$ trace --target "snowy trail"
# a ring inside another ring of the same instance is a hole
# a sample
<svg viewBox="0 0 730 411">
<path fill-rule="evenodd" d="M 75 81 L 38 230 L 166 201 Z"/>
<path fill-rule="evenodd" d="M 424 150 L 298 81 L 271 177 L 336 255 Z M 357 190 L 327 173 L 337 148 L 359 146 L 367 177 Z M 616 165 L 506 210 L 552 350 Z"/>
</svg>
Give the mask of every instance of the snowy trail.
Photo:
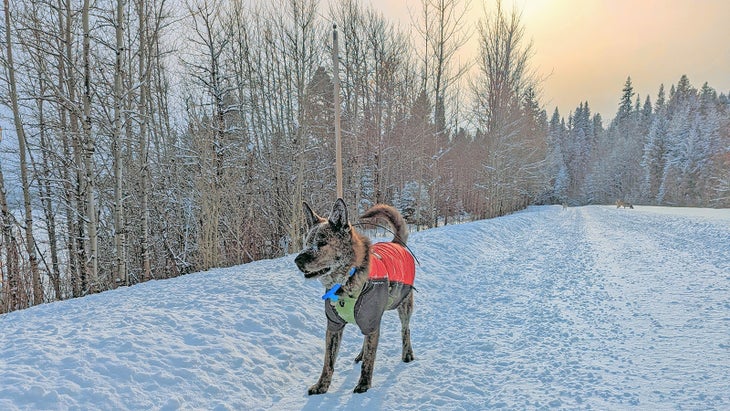
<svg viewBox="0 0 730 411">
<path fill-rule="evenodd" d="M 682 407 L 695 409 L 717 404 L 727 404 L 730 368 L 730 223 L 718 225 L 704 219 L 658 216 L 644 211 L 623 213 L 612 219 L 613 213 L 610 209 L 592 209 L 589 236 L 599 258 L 599 273 L 606 278 L 609 299 L 607 303 L 621 326 L 620 343 L 615 348 L 626 360 L 627 370 L 624 374 L 625 385 L 638 395 L 643 405 L 658 409 L 683 397 Z"/>
<path fill-rule="evenodd" d="M 603 205 L 577 208 L 536 207 L 505 217 L 411 234 L 410 244 L 421 262 L 416 279 L 416 308 L 411 327 L 416 362 L 400 363 L 399 321 L 394 311 L 385 314 L 371 391 L 353 395 L 360 368 L 352 362 L 363 340 L 354 326 L 347 327 L 329 393 L 309 398 L 305 390 L 319 375 L 323 352 L 324 323 L 318 282 L 305 282 L 294 268 L 293 256 L 140 285 L 90 297 L 40 306 L 0 317 L 0 409 L 150 409 L 154 410 L 327 409 L 642 409 L 730 409 L 730 210 L 677 209 L 644 207 L 628 210 Z"/>
<path fill-rule="evenodd" d="M 479 387 L 476 405 L 480 408 L 564 407 L 579 406 L 589 397 L 597 404 L 623 404 L 626 393 L 619 388 L 606 385 L 601 367 L 612 362 L 612 357 L 595 340 L 616 337 L 612 333 L 597 333 L 596 325 L 612 327 L 604 305 L 607 295 L 602 284 L 594 276 L 594 263 L 584 231 L 584 215 L 576 210 L 561 213 L 554 210 L 537 218 L 527 212 L 504 218 L 494 233 L 484 232 L 484 241 L 473 254 L 480 256 L 472 268 L 461 273 L 455 280 L 466 285 L 456 293 L 469 297 L 453 308 L 467 311 L 456 316 L 446 315 L 434 321 L 438 323 L 457 322 L 442 339 L 443 345 L 433 351 L 448 359 L 456 353 L 459 361 L 447 361 L 455 367 L 453 375 L 467 384 L 475 381 Z M 447 295 L 434 293 L 439 299 L 427 305 L 448 305 Z M 444 265 L 445 271 L 435 276 L 449 276 L 448 265 Z M 462 345 L 468 347 L 464 355 L 460 354 Z M 443 314 L 438 309 L 427 316 Z M 461 362 L 465 369 L 458 369 Z"/>
</svg>

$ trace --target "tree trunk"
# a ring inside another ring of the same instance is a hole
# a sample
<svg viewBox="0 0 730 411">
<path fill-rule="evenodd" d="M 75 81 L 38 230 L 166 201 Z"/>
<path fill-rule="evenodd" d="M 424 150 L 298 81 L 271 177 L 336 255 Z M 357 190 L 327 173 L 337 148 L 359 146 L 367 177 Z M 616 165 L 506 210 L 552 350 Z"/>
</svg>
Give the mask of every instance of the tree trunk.
<svg viewBox="0 0 730 411">
<path fill-rule="evenodd" d="M 123 103 L 122 90 L 124 43 L 124 0 L 118 0 L 116 6 L 116 56 L 114 76 L 114 113 L 112 142 L 114 163 L 114 233 L 115 255 L 115 271 L 112 287 L 127 285 L 126 244 L 126 232 L 123 214 L 124 209 L 123 198 L 123 177 L 121 141 L 123 124 L 122 119 Z"/>
<path fill-rule="evenodd" d="M 91 132 L 92 121 L 91 116 L 91 85 L 89 11 L 89 0 L 84 0 L 82 12 L 83 52 L 84 89 L 83 100 L 83 143 L 84 179 L 86 218 L 89 240 L 88 270 L 89 274 L 89 292 L 98 292 L 100 288 L 98 273 L 98 236 L 97 232 L 98 222 L 94 197 L 95 181 L 93 166 L 93 156 L 95 148 L 95 142 L 92 137 Z"/>
<path fill-rule="evenodd" d="M 85 293 L 86 285 L 86 271 L 85 262 L 87 253 L 84 245 L 85 231 L 83 217 L 84 213 L 82 200 L 81 171 L 81 159 L 79 133 L 79 112 L 73 107 L 69 107 L 61 101 L 64 97 L 64 89 L 70 102 L 76 102 L 76 92 L 75 69 L 70 65 L 65 64 L 73 61 L 72 18 L 71 1 L 58 0 L 60 42 L 65 46 L 64 55 L 58 54 L 58 84 L 59 102 L 57 103 L 63 150 L 63 162 L 62 173 L 66 211 L 68 262 L 72 297 L 80 297 Z"/>
<path fill-rule="evenodd" d="M 9 0 L 4 0 L 6 44 L 6 67 L 8 75 L 8 80 L 10 88 L 10 98 L 18 142 L 21 178 L 25 216 L 25 225 L 26 245 L 31 271 L 31 277 L 33 292 L 33 304 L 36 305 L 43 303 L 43 293 L 33 232 L 33 219 L 30 195 L 30 186 L 27 166 L 26 153 L 26 140 L 23 123 L 21 118 L 19 109 L 13 57 L 10 30 L 11 26 L 9 6 Z"/>
<path fill-rule="evenodd" d="M 51 149 L 47 137 L 47 131 L 45 120 L 44 99 L 38 99 L 38 113 L 40 121 L 40 128 L 39 132 L 41 156 L 41 174 L 39 177 L 39 186 L 40 197 L 46 221 L 49 245 L 49 249 L 51 256 L 51 271 L 49 275 L 54 293 L 52 300 L 58 300 L 62 299 L 60 278 L 60 270 L 56 232 L 56 222 L 55 213 L 53 205 L 53 193 L 51 185 L 52 175 L 49 167 L 50 163 L 49 153 Z M 45 95 L 44 79 L 40 81 L 40 87 L 41 95 Z"/>
<path fill-rule="evenodd" d="M 3 285 L 1 289 L 0 300 L 2 304 L 0 307 L 0 313 L 12 311 L 25 308 L 26 304 L 21 304 L 21 298 L 19 276 L 19 259 L 17 242 L 12 231 L 12 218 L 7 205 L 3 173 L 0 167 L 0 227 L 2 234 L 2 243 L 4 246 L 6 257 L 5 263 L 0 258 L 0 265 L 4 265 L 4 270 L 0 270 L 0 279 Z M 1 129 L 0 127 L 0 141 L 2 141 Z M 3 272 L 7 273 L 3 279 L 2 275 Z"/>
<path fill-rule="evenodd" d="M 151 272 L 149 236 L 149 212 L 148 208 L 149 162 L 147 126 L 150 119 L 147 103 L 150 86 L 150 79 L 149 72 L 150 68 L 148 48 L 150 47 L 147 35 L 147 23 L 146 2 L 141 1 L 136 4 L 138 8 L 140 45 L 139 50 L 139 69 L 140 91 L 138 110 L 140 118 L 139 144 L 140 156 L 140 207 L 141 217 L 140 221 L 142 266 L 141 281 L 149 281 L 152 277 Z"/>
</svg>

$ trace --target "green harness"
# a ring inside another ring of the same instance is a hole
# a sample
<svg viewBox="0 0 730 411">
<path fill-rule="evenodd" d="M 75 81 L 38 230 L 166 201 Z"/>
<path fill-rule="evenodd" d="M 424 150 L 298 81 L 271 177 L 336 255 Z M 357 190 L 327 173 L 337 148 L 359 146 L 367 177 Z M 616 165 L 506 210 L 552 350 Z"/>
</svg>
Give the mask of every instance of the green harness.
<svg viewBox="0 0 730 411">
<path fill-rule="evenodd" d="M 350 296 L 340 296 L 340 299 L 334 303 L 334 307 L 338 315 L 344 320 L 348 323 L 355 324 L 354 309 L 356 303 L 362 291 L 359 291 L 356 295 Z"/>
<path fill-rule="evenodd" d="M 331 301 L 338 315 L 346 322 L 352 324 L 356 324 L 354 309 L 357 301 L 362 293 L 365 286 L 363 288 L 353 295 L 341 295 L 337 301 Z M 397 298 L 400 296 L 403 285 L 398 283 L 389 283 L 388 292 L 388 297 L 386 309 L 392 308 Z"/>
</svg>

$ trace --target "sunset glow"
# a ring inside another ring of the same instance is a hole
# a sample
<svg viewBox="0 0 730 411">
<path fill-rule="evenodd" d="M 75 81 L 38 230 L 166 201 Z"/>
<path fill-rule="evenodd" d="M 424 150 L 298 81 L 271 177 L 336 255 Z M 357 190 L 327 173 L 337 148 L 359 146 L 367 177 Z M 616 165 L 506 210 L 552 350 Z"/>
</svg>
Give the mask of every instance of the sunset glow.
<svg viewBox="0 0 730 411">
<path fill-rule="evenodd" d="M 701 87 L 705 81 L 719 92 L 727 93 L 730 89 L 730 2 L 725 0 L 703 0 L 699 1 L 679 0 L 505 0 L 503 6 L 510 7 L 514 4 L 522 13 L 522 20 L 529 38 L 534 42 L 533 66 L 544 78 L 542 100 L 550 113 L 557 105 L 564 117 L 582 101 L 588 101 L 593 111 L 601 113 L 606 121 L 615 115 L 622 87 L 627 77 L 631 76 L 635 89 L 643 101 L 648 93 L 655 100 L 659 85 L 663 83 L 667 88 L 676 83 L 682 74 L 687 74 L 694 87 Z M 371 4 L 389 18 L 398 19 L 405 30 L 412 23 L 408 13 L 417 13 L 420 9 L 420 0 L 393 2 L 385 0 L 372 0 Z M 492 10 L 497 0 L 471 1 L 469 16 L 472 24 L 482 17 L 484 8 Z M 476 40 L 466 46 L 465 54 L 476 54 Z"/>
</svg>

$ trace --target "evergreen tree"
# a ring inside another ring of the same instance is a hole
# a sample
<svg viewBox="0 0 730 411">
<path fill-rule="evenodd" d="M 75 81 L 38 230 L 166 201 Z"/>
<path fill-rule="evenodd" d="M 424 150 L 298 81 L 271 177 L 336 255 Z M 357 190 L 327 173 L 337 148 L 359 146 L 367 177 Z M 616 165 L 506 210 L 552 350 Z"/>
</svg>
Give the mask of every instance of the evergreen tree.
<svg viewBox="0 0 730 411">
<path fill-rule="evenodd" d="M 566 131 L 557 106 L 548 124 L 548 132 L 547 139 L 548 149 L 546 157 L 547 169 L 547 175 L 552 187 L 552 198 L 553 202 L 558 203 L 568 202 L 569 200 L 567 189 L 569 182 L 568 174 L 563 153 L 563 148 L 566 143 L 565 138 Z"/>
<path fill-rule="evenodd" d="M 642 162 L 643 177 L 640 197 L 651 204 L 656 204 L 658 201 L 657 197 L 666 159 L 666 142 L 667 126 L 666 107 L 661 107 L 655 114 L 648 133 L 643 151 Z"/>
<path fill-rule="evenodd" d="M 693 191 L 693 185 L 691 181 L 692 163 L 695 156 L 695 142 L 697 138 L 697 131 L 694 125 L 693 112 L 698 109 L 697 104 L 697 90 L 692 87 L 686 75 L 682 75 L 676 86 L 672 85 L 672 90 L 668 105 L 667 118 L 666 148 L 663 162 L 664 166 L 661 182 L 657 196 L 657 202 L 661 204 L 682 205 L 688 205 L 691 200 L 689 191 Z"/>
<path fill-rule="evenodd" d="M 638 132 L 642 137 L 645 141 L 647 135 L 652 121 L 653 115 L 653 109 L 650 97 L 651 96 L 647 95 L 639 116 L 638 128 Z"/>
<path fill-rule="evenodd" d="M 657 113 L 662 110 L 665 109 L 666 105 L 665 93 L 664 86 L 665 85 L 661 84 L 658 92 L 657 99 L 654 109 L 656 114 Z"/>
<path fill-rule="evenodd" d="M 632 112 L 632 99 L 635 94 L 631 80 L 630 75 L 627 79 L 622 92 L 623 93 L 619 104 L 619 108 L 616 117 L 615 121 L 620 124 L 625 122 L 630 116 Z"/>
</svg>

